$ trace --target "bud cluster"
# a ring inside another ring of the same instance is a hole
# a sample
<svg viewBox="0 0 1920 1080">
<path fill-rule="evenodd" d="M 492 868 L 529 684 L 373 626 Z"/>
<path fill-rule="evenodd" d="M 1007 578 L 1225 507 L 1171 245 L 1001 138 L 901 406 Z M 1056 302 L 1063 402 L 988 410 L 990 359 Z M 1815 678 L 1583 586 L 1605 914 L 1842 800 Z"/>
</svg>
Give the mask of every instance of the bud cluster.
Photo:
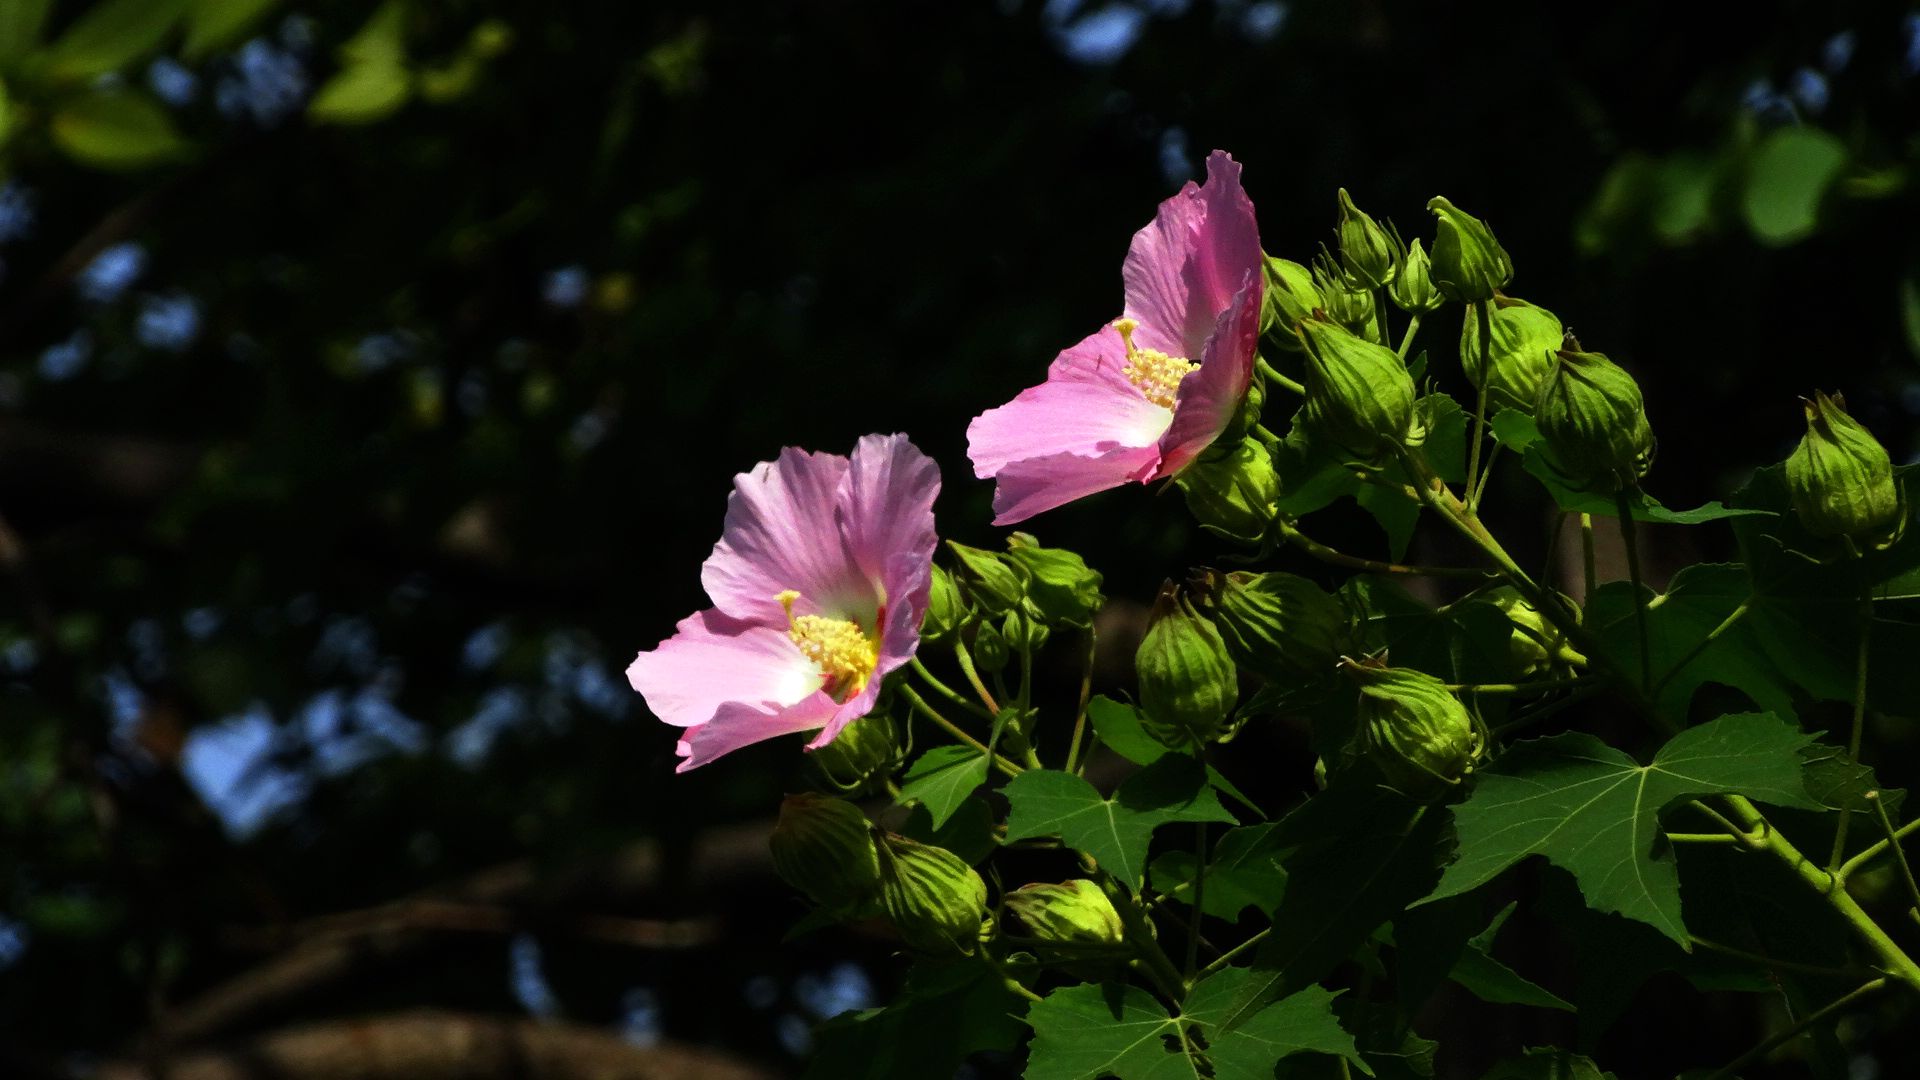
<svg viewBox="0 0 1920 1080">
<path fill-rule="evenodd" d="M 859 809 L 838 798 L 804 793 L 786 798 L 769 842 L 778 875 L 822 907 L 849 918 L 884 917 L 914 950 L 938 955 L 973 952 L 987 914 L 987 889 L 981 876 L 953 852 L 874 828 Z"/>
</svg>

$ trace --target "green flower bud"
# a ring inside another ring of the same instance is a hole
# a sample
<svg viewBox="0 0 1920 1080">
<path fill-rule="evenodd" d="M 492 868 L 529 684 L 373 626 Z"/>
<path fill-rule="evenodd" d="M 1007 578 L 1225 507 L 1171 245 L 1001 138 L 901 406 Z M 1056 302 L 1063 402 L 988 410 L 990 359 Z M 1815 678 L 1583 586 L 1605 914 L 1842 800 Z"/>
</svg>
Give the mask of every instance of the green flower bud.
<svg viewBox="0 0 1920 1080">
<path fill-rule="evenodd" d="M 871 781 L 891 774 L 902 762 L 904 755 L 897 724 L 891 715 L 877 710 L 851 722 L 828 744 L 810 752 L 809 759 L 834 786 L 843 791 L 863 789 Z"/>
<path fill-rule="evenodd" d="M 965 623 L 969 615 L 965 601 L 951 574 L 936 565 L 931 568 L 931 584 L 928 608 L 922 624 L 921 635 L 923 640 L 935 643 L 950 639 Z"/>
<path fill-rule="evenodd" d="M 1301 415 L 1310 435 L 1369 459 L 1397 445 L 1415 445 L 1424 440 L 1424 430 L 1419 428 L 1414 406 L 1415 391 L 1412 379 L 1397 354 L 1383 346 L 1373 344 L 1332 323 L 1316 319 L 1301 324 L 1300 331 L 1307 350 L 1305 377 L 1306 398 Z"/>
<path fill-rule="evenodd" d="M 1483 750 L 1482 737 L 1465 707 L 1440 679 L 1412 669 L 1377 667 L 1346 661 L 1342 666 L 1360 685 L 1361 698 L 1357 714 L 1359 747 L 1363 756 L 1380 772 L 1389 786 L 1413 798 L 1431 801 L 1440 797 L 1467 775 Z"/>
<path fill-rule="evenodd" d="M 1540 386 L 1553 367 L 1564 338 L 1562 323 L 1551 312 L 1527 302 L 1502 296 L 1494 298 L 1487 313 L 1491 346 L 1491 369 L 1485 367 L 1478 310 L 1469 310 L 1464 320 L 1460 348 L 1461 366 L 1476 389 L 1484 388 L 1490 404 L 1531 413 L 1539 396 Z"/>
<path fill-rule="evenodd" d="M 1305 265 L 1268 255 L 1265 259 L 1266 289 L 1260 329 L 1263 336 L 1277 327 L 1284 332 L 1280 336 L 1283 341 L 1292 341 L 1291 329 L 1325 304 L 1314 282 L 1314 275 Z"/>
<path fill-rule="evenodd" d="M 880 908 L 911 948 L 935 954 L 971 954 L 977 946 L 987 909 L 987 888 L 980 875 L 956 855 L 944 848 L 923 844 L 896 834 L 881 832 L 878 841 Z"/>
<path fill-rule="evenodd" d="M 1349 636 L 1350 618 L 1342 602 L 1306 578 L 1282 572 L 1260 573 L 1206 571 L 1206 586 L 1212 616 L 1230 656 L 1239 667 L 1274 682 L 1288 683 L 1319 678 L 1332 672 Z"/>
<path fill-rule="evenodd" d="M 948 545 L 960 560 L 969 594 L 990 614 L 998 615 L 1019 605 L 1026 592 L 1027 583 L 1021 570 L 998 554 L 949 541 Z"/>
<path fill-rule="evenodd" d="M 1430 260 L 1420 240 L 1416 238 L 1409 246 L 1398 273 L 1389 287 L 1389 294 L 1393 302 L 1404 311 L 1417 315 L 1429 313 L 1442 306 L 1444 299 L 1432 281 Z"/>
<path fill-rule="evenodd" d="M 1315 283 L 1322 297 L 1324 315 L 1362 338 L 1378 343 L 1375 294 L 1352 283 L 1324 251 L 1316 260 Z"/>
<path fill-rule="evenodd" d="M 1504 613 L 1514 627 L 1509 644 L 1510 657 L 1519 678 L 1535 677 L 1586 665 L 1587 658 L 1569 644 L 1565 634 L 1547 619 L 1512 586 L 1500 586 L 1480 594 Z M 1578 618 L 1580 609 L 1567 600 L 1562 607 Z"/>
<path fill-rule="evenodd" d="M 976 668 L 991 673 L 1003 670 L 1009 661 L 1012 647 L 1003 632 L 991 622 L 983 621 L 976 630 L 971 652 Z"/>
<path fill-rule="evenodd" d="M 1877 544 L 1889 543 L 1900 532 L 1904 515 L 1888 452 L 1865 427 L 1848 415 L 1842 395 L 1817 393 L 1812 400 L 1804 402 L 1808 431 L 1785 463 L 1791 507 L 1804 529 L 1816 536 L 1868 539 Z"/>
<path fill-rule="evenodd" d="M 1644 411 L 1642 395 L 1633 377 L 1602 354 L 1563 350 L 1557 352 L 1555 365 L 1542 385 L 1535 407 L 1535 418 L 1549 461 L 1577 487 L 1608 492 L 1635 486 L 1651 466 L 1656 444 Z"/>
<path fill-rule="evenodd" d="M 1045 942 L 1065 944 L 1122 944 L 1125 939 L 1124 926 L 1112 903 L 1097 884 L 1087 879 L 1075 879 L 1057 884 L 1038 883 L 1026 885 L 1005 894 L 1004 904 L 1028 929 L 1032 936 Z"/>
<path fill-rule="evenodd" d="M 788 796 L 783 802 L 769 843 L 778 876 L 824 907 L 852 906 L 871 896 L 880 884 L 880 862 L 869 821 L 857 807 L 839 799 L 812 793 Z"/>
<path fill-rule="evenodd" d="M 1484 222 L 1459 210 L 1443 197 L 1434 197 L 1427 206 L 1437 219 L 1437 231 L 1432 254 L 1432 275 L 1435 285 L 1446 298 L 1458 302 L 1470 302 L 1489 299 L 1512 279 L 1513 267 L 1510 258 Z"/>
<path fill-rule="evenodd" d="M 1403 251 L 1403 246 L 1395 235 L 1356 207 L 1345 188 L 1338 190 L 1340 214 L 1336 232 L 1342 266 L 1351 280 L 1368 289 L 1378 289 L 1394 280 Z"/>
<path fill-rule="evenodd" d="M 1200 748 L 1221 733 L 1238 697 L 1237 671 L 1213 622 L 1199 615 L 1170 582 L 1162 588 L 1145 635 L 1135 655 L 1143 727 L 1154 739 L 1177 751 Z"/>
<path fill-rule="evenodd" d="M 1175 482 L 1183 494 L 1190 512 L 1203 527 L 1222 536 L 1251 544 L 1261 541 L 1274 519 L 1281 489 L 1270 451 L 1255 439 L 1245 439 L 1223 455 L 1206 454 L 1176 476 Z"/>
<path fill-rule="evenodd" d="M 1001 634 L 1010 650 L 1029 654 L 1042 648 L 1051 634 L 1045 622 L 1027 610 L 1013 610 L 1004 615 L 1001 625 Z"/>
<path fill-rule="evenodd" d="M 1016 531 L 1009 536 L 1007 558 L 1028 576 L 1027 607 L 1052 624 L 1086 629 L 1104 602 L 1101 591 L 1102 575 L 1088 567 L 1079 554 L 1063 549 L 1041 547 L 1033 536 Z"/>
</svg>

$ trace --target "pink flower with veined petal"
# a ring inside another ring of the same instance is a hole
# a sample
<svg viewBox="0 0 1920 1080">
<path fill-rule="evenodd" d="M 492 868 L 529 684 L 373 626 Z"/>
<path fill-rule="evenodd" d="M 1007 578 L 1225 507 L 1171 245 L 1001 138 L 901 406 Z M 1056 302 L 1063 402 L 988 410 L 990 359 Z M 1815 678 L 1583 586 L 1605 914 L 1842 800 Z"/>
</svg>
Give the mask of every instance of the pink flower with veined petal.
<svg viewBox="0 0 1920 1080">
<path fill-rule="evenodd" d="M 809 750 L 825 745 L 874 706 L 882 678 L 912 658 L 928 603 L 935 534 L 932 505 L 940 486 L 937 466 L 902 435 L 862 437 L 849 457 L 789 449 L 736 478 L 720 539 L 703 567 L 702 583 L 714 606 L 679 622 L 674 636 L 638 656 L 626 671 L 630 682 L 662 720 L 685 729 L 678 746 L 681 773 L 743 746 L 788 733 L 815 731 Z"/>
<path fill-rule="evenodd" d="M 974 419 L 968 428 L 969 454 L 978 477 L 996 479 L 995 524 L 1012 524 L 1083 496 L 1131 482 L 1145 483 L 1180 472 L 1226 428 L 1242 405 L 1252 380 L 1265 278 L 1253 207 L 1239 183 L 1240 167 L 1225 151 L 1209 155 L 1205 185 L 1190 183 L 1161 205 L 1153 222 L 1135 234 L 1123 266 L 1124 317 L 1058 354 L 1044 382 Z"/>
</svg>

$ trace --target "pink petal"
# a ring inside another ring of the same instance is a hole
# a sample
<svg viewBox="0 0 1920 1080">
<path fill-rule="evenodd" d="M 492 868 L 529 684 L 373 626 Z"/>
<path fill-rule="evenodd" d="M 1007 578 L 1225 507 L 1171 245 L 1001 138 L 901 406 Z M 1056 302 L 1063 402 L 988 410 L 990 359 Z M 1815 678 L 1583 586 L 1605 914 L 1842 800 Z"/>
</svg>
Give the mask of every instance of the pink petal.
<svg viewBox="0 0 1920 1080">
<path fill-rule="evenodd" d="M 1134 338 L 1139 346 L 1190 359 L 1199 356 L 1219 314 L 1231 305 L 1248 272 L 1261 272 L 1261 253 L 1253 207 L 1240 184 L 1240 165 L 1224 152 L 1215 150 L 1207 160 L 1208 178 L 1204 185 L 1189 184 L 1161 205 L 1154 221 L 1136 233 L 1123 266 L 1127 316 L 1140 322 Z"/>
<path fill-rule="evenodd" d="M 801 654 L 783 629 L 735 620 L 711 608 L 680 621 L 674 635 L 653 650 L 640 653 L 626 671 L 631 686 L 644 696 L 655 716 L 670 724 L 687 728 L 708 723 L 726 706 L 742 702 L 768 707 L 788 707 L 820 692 L 823 680 L 817 668 Z"/>
<path fill-rule="evenodd" d="M 912 602 L 909 594 L 916 585 L 924 595 L 930 579 L 928 571 L 938 539 L 934 527 L 933 504 L 941 488 L 938 466 L 901 434 L 887 436 L 871 435 L 861 438 L 853 452 L 849 469 L 841 485 L 838 520 L 841 540 L 856 566 L 890 607 Z M 917 583 L 912 574 L 898 575 L 892 564 L 904 556 L 905 565 L 922 567 Z"/>
<path fill-rule="evenodd" d="M 1200 367 L 1186 376 L 1179 387 L 1173 420 L 1160 443 L 1162 460 L 1156 475 L 1165 476 L 1177 473 L 1211 444 L 1235 417 L 1250 387 L 1255 365 L 1262 297 L 1260 270 L 1248 275 L 1230 307 L 1221 314 L 1204 347 Z"/>
<path fill-rule="evenodd" d="M 1134 447 L 1125 445 L 1095 456 L 1065 453 L 1009 463 L 997 473 L 994 501 L 994 525 L 1011 525 L 1081 497 L 1152 476 L 1160 460 L 1156 446 Z"/>
<path fill-rule="evenodd" d="M 968 427 L 969 455 L 979 478 L 999 476 L 1011 463 L 1065 454 L 1096 458 L 1118 448 L 1156 445 L 1172 419 L 1172 412 L 1147 400 L 1122 374 L 1127 361 L 1121 336 L 1108 326 L 1061 353 L 1050 368 L 1046 382 L 1021 392 L 1012 402 L 977 416 Z"/>
<path fill-rule="evenodd" d="M 837 519 L 838 491 L 850 468 L 847 458 L 786 448 L 775 462 L 764 462 L 735 479 L 735 491 L 730 495 L 722 537 L 703 566 L 702 583 L 716 607 L 732 617 L 774 625 L 786 619 L 777 598 L 783 590 L 797 590 L 803 598 L 795 607 L 801 612 L 871 609 L 877 599 L 842 542 Z"/>
<path fill-rule="evenodd" d="M 736 749 L 772 738 L 820 728 L 831 720 L 840 708 L 826 693 L 817 693 L 787 708 L 770 709 L 739 702 L 725 704 L 709 722 L 687 729 L 678 745 L 678 753 L 683 759 L 675 771 L 682 772 L 707 764 Z"/>
</svg>

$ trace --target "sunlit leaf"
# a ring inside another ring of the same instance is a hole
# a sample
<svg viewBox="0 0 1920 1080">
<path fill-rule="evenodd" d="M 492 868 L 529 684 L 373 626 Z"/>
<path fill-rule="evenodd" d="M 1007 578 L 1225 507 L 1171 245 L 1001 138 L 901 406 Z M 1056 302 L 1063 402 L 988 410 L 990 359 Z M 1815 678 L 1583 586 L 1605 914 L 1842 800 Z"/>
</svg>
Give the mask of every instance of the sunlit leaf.
<svg viewBox="0 0 1920 1080">
<path fill-rule="evenodd" d="M 971 747 L 954 745 L 935 747 L 920 755 L 905 772 L 898 802 L 917 801 L 927 809 L 934 829 L 940 829 L 956 809 L 985 781 L 989 767 L 987 755 Z"/>
<path fill-rule="evenodd" d="M 191 0 L 104 0 L 87 9 L 50 46 L 46 59 L 48 72 L 56 78 L 85 79 L 114 71 L 157 49 L 183 16 Z"/>
<path fill-rule="evenodd" d="M 1742 199 L 1743 212 L 1755 237 L 1764 243 L 1781 245 L 1798 241 L 1813 232 L 1822 199 L 1847 164 L 1847 150 L 1838 138 L 1816 127 L 1801 124 L 1779 127 L 1767 135 L 1752 157 Z"/>
<path fill-rule="evenodd" d="M 1729 715 L 1678 734 L 1645 766 L 1586 733 L 1569 733 L 1518 743 L 1477 775 L 1471 797 L 1456 810 L 1460 854 L 1430 896 L 1435 899 L 1457 895 L 1481 885 L 1526 856 L 1537 854 L 1573 873 L 1590 906 L 1646 922 L 1679 943 L 1687 942 L 1673 860 L 1655 855 L 1659 812 L 1683 797 L 1720 793 L 1741 794 L 1772 805 L 1816 810 L 1820 805 L 1805 793 L 1799 752 L 1812 738 L 1770 714 Z"/>
<path fill-rule="evenodd" d="M 1004 789 L 1011 806 L 1007 826 L 1007 841 L 1056 834 L 1069 846 L 1086 853 L 1119 880 L 1137 887 L 1145 870 L 1147 850 L 1154 828 L 1174 822 L 1233 822 L 1233 818 L 1220 803 L 1208 781 L 1205 768 L 1189 756 L 1168 754 L 1121 784 L 1111 799 L 1103 798 L 1088 781 L 1058 770 L 1029 770 L 1014 778 Z"/>
<path fill-rule="evenodd" d="M 55 143 L 68 155 L 81 162 L 103 168 L 130 169 L 157 164 L 180 157 L 191 148 L 177 133 L 169 115 L 157 102 L 143 94 L 123 89 L 91 93 L 68 101 L 54 115 L 50 124 Z"/>
</svg>

